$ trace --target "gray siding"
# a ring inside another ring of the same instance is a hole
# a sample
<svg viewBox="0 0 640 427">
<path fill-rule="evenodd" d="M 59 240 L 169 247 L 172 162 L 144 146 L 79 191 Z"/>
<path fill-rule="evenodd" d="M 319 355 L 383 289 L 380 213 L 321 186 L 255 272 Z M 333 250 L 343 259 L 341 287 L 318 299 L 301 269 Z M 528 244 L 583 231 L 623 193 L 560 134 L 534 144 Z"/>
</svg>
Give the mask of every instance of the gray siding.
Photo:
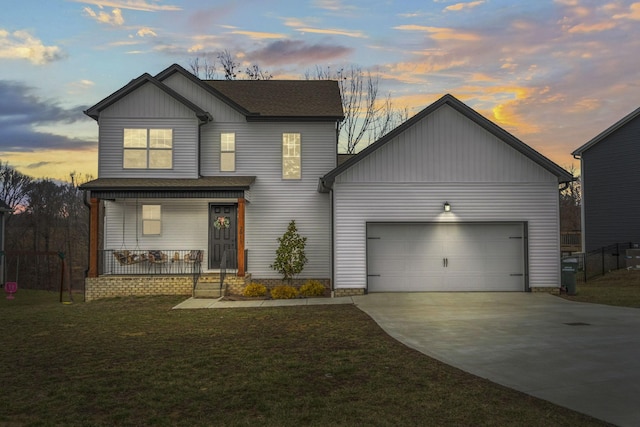
<svg viewBox="0 0 640 427">
<path fill-rule="evenodd" d="M 219 130 L 226 132 L 236 130 L 236 173 L 240 175 L 253 175 L 257 177 L 251 188 L 251 200 L 246 209 L 246 247 L 249 251 L 248 270 L 256 278 L 279 278 L 279 274 L 268 267 L 273 263 L 278 244 L 277 240 L 286 230 L 291 219 L 295 220 L 300 234 L 307 238 L 306 254 L 309 261 L 300 277 L 331 278 L 331 213 L 329 195 L 317 192 L 318 178 L 335 167 L 335 128 L 333 123 L 252 123 L 236 128 L 229 124 L 216 124 L 206 135 L 218 135 L 217 140 L 219 145 Z M 282 132 L 299 132 L 301 136 L 302 180 L 282 180 Z M 203 174 L 214 173 L 218 159 L 204 148 L 211 140 L 203 134 L 203 162 L 208 164 L 203 164 Z M 214 138 L 214 152 L 217 152 Z"/>
<path fill-rule="evenodd" d="M 100 113 L 100 118 L 109 117 L 152 118 L 160 117 L 167 118 L 187 118 L 194 117 L 194 112 L 183 104 L 154 85 L 150 83 L 146 83 L 135 91 L 110 106 Z"/>
<path fill-rule="evenodd" d="M 246 122 L 245 116 L 199 86 L 178 73 L 177 72 L 162 82 L 204 110 L 210 113 L 215 122 Z"/>
<path fill-rule="evenodd" d="M 335 288 L 366 287 L 366 222 L 485 222 L 516 221 L 528 223 L 529 240 L 528 244 L 530 281 L 530 287 L 557 287 L 559 283 L 559 226 L 558 222 L 559 208 L 557 183 L 522 184 L 464 183 L 427 184 L 413 183 L 400 184 L 394 183 L 363 184 L 359 183 L 343 183 L 334 185 L 335 223 Z M 443 214 L 443 204 L 446 200 L 452 205 L 452 214 Z"/>
<path fill-rule="evenodd" d="M 362 161 L 347 170 L 337 178 L 336 182 L 520 182 L 558 181 L 555 176 L 449 106 L 445 105 L 426 117 Z"/>
<path fill-rule="evenodd" d="M 200 127 L 192 111 L 151 85 L 146 85 L 105 110 L 100 116 L 99 174 L 100 178 L 117 177 L 151 177 L 196 178 L 199 173 L 204 176 L 225 175 L 244 175 L 257 177 L 247 196 L 245 238 L 245 245 L 249 252 L 247 271 L 257 278 L 279 278 L 279 274 L 268 267 L 273 263 L 278 239 L 286 230 L 290 220 L 295 220 L 301 235 L 307 237 L 307 265 L 300 277 L 331 278 L 331 211 L 329 195 L 317 192 L 318 179 L 336 166 L 336 143 L 335 122 L 247 123 L 243 115 L 183 76 L 175 74 L 164 81 L 171 88 L 212 115 L 214 121 Z M 135 240 L 135 208 L 130 207 L 123 213 L 116 204 L 107 209 L 106 248 L 118 249 L 122 244 L 122 219 L 124 214 L 126 224 L 125 237 L 127 247 L 178 249 L 207 247 L 208 211 L 209 199 L 166 199 L 161 201 L 163 208 L 163 236 Z M 123 170 L 122 165 L 122 148 L 123 130 L 127 127 L 169 127 L 174 129 L 174 170 Z M 284 132 L 301 133 L 302 180 L 282 180 L 282 136 Z M 220 132 L 236 132 L 236 172 L 220 173 Z"/>
<path fill-rule="evenodd" d="M 583 195 L 585 247 L 588 251 L 619 242 L 640 242 L 640 221 L 638 220 L 640 212 L 640 117 L 638 117 L 587 150 L 582 155 L 582 166 L 581 170 Z"/>
<path fill-rule="evenodd" d="M 198 133 L 199 129 L 197 119 L 192 114 L 191 118 L 123 118 L 101 117 L 99 123 L 99 165 L 98 174 L 100 178 L 111 178 L 115 177 L 124 178 L 149 177 L 168 178 L 196 178 L 198 174 Z M 173 170 L 143 170 L 123 169 L 123 133 L 125 128 L 173 128 Z"/>
<path fill-rule="evenodd" d="M 331 212 L 329 195 L 317 192 L 318 178 L 335 167 L 335 128 L 333 123 L 210 123 L 203 128 L 203 175 L 219 175 L 219 142 L 219 132 L 236 132 L 236 174 L 257 176 L 256 180 L 247 194 L 245 238 L 245 246 L 248 251 L 248 262 L 247 271 L 257 278 L 279 278 L 280 274 L 268 268 L 273 262 L 278 244 L 277 240 L 286 230 L 290 220 L 295 220 L 300 234 L 308 239 L 306 250 L 308 262 L 300 277 L 317 278 L 331 278 Z M 208 229 L 208 204 L 216 201 L 205 199 L 169 199 L 160 202 L 163 206 L 163 233 L 161 237 L 138 239 L 138 246 L 149 249 L 149 245 L 163 249 L 188 249 L 192 247 L 208 247 L 208 236 L 202 231 Z M 281 176 L 282 132 L 297 132 L 301 133 L 302 180 L 283 180 Z M 107 248 L 118 249 L 122 244 L 122 212 L 113 206 L 107 212 L 108 223 L 106 228 Z M 126 214 L 126 248 L 135 247 L 135 201 L 129 201 L 130 207 Z M 144 199 L 145 203 L 152 203 L 154 199 Z M 188 211 L 188 221 L 183 215 Z"/>
<path fill-rule="evenodd" d="M 333 189 L 334 197 L 335 249 L 335 288 L 366 287 L 366 222 L 524 222 L 528 224 L 530 287 L 557 287 L 559 282 L 559 205 L 557 177 L 450 107 L 445 105 L 432 113 L 336 178 Z M 446 200 L 452 205 L 452 213 L 444 214 L 443 205 Z"/>
</svg>

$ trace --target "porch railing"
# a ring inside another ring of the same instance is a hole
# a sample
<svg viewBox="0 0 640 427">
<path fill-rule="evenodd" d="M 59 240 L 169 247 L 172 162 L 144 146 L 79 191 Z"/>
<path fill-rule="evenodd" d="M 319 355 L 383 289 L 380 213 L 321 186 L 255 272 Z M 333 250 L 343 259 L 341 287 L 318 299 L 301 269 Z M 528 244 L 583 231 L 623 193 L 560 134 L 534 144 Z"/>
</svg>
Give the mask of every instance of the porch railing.
<svg viewBox="0 0 640 427">
<path fill-rule="evenodd" d="M 135 249 L 137 250 L 118 249 L 120 250 L 101 250 L 99 254 L 100 265 L 99 266 L 99 274 L 104 275 L 166 275 L 199 274 L 203 257 L 204 251 L 199 249 L 179 250 Z"/>
</svg>

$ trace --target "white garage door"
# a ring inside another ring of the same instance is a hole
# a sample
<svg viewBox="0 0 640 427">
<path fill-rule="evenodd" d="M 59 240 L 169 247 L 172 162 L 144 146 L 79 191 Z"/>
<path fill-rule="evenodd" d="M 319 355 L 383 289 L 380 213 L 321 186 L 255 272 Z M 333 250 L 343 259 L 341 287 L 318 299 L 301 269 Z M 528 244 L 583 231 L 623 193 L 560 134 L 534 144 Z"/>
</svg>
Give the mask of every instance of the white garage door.
<svg viewBox="0 0 640 427">
<path fill-rule="evenodd" d="M 369 292 L 431 291 L 525 291 L 524 228 L 523 223 L 428 224 L 370 223 L 367 227 L 367 279 Z"/>
</svg>

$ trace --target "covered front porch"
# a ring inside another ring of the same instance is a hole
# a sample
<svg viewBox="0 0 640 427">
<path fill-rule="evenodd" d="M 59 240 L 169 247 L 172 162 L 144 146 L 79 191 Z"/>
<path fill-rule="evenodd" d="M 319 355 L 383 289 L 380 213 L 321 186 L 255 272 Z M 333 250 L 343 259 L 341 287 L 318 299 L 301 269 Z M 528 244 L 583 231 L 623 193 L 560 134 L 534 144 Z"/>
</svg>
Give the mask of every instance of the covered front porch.
<svg viewBox="0 0 640 427">
<path fill-rule="evenodd" d="M 247 269 L 247 252 L 245 248 L 245 208 L 250 196 L 249 188 L 255 177 L 203 177 L 196 179 L 172 179 L 116 178 L 94 180 L 82 186 L 90 212 L 90 245 L 88 279 L 110 276 L 128 277 L 137 282 L 141 276 L 150 277 L 157 276 L 191 278 L 194 290 L 201 274 L 210 275 L 224 273 L 241 278 L 245 277 Z"/>
</svg>

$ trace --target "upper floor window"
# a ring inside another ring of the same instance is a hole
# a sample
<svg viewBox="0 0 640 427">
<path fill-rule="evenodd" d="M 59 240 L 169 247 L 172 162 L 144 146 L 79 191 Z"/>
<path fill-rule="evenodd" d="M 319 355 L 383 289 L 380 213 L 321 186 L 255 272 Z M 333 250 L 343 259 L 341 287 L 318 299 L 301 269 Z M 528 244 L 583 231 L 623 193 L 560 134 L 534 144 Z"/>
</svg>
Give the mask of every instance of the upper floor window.
<svg viewBox="0 0 640 427">
<path fill-rule="evenodd" d="M 161 235 L 161 205 L 142 205 L 142 231 L 143 235 Z"/>
<path fill-rule="evenodd" d="M 301 179 L 301 139 L 299 133 L 283 133 L 282 160 L 282 175 L 283 179 Z"/>
<path fill-rule="evenodd" d="M 220 171 L 226 171 L 231 172 L 235 171 L 235 133 L 221 133 L 221 139 L 220 166 Z"/>
<path fill-rule="evenodd" d="M 123 168 L 128 169 L 172 169 L 173 147 L 173 134 L 172 129 L 124 129 L 123 154 Z"/>
</svg>

